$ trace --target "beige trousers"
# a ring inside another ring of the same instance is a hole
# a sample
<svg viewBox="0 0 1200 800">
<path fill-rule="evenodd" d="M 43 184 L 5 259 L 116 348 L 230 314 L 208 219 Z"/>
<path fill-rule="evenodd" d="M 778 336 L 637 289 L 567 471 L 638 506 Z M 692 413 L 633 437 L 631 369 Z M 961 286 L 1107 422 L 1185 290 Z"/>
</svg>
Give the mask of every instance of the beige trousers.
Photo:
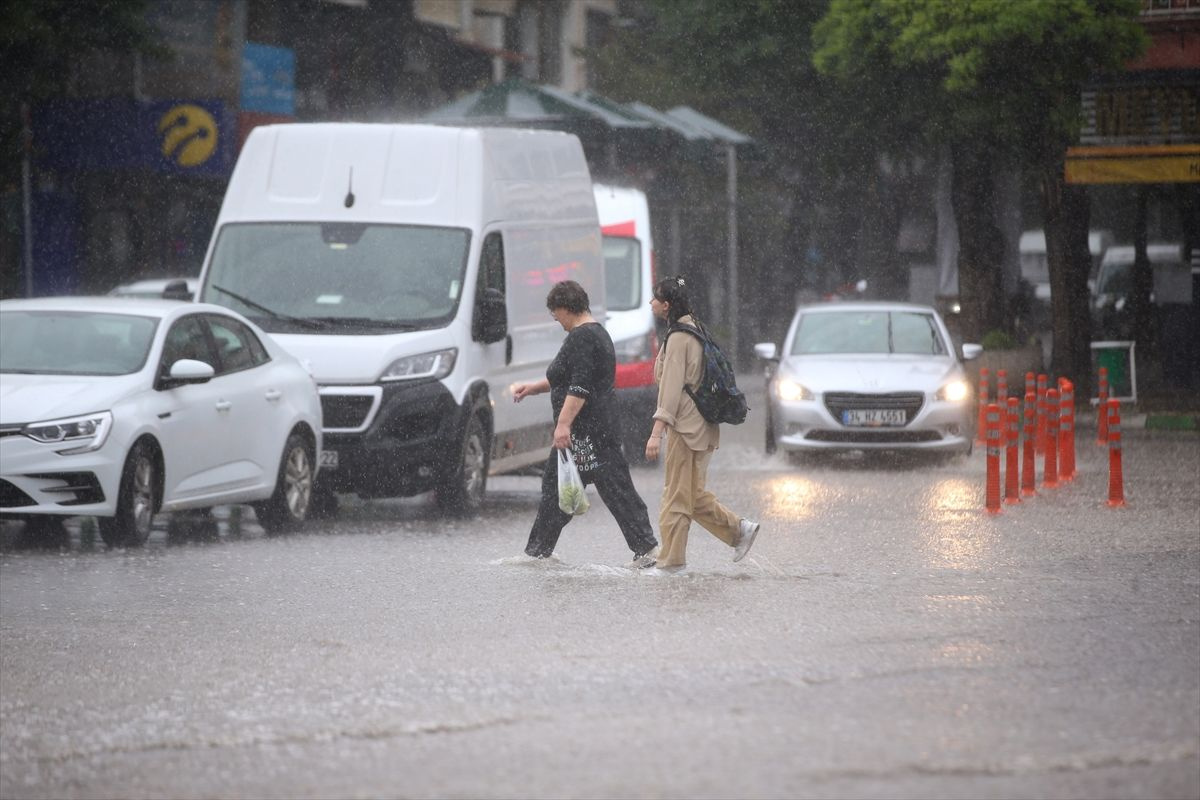
<svg viewBox="0 0 1200 800">
<path fill-rule="evenodd" d="M 686 551 L 689 527 L 693 520 L 731 547 L 736 545 L 739 537 L 739 517 L 719 502 L 713 493 L 705 489 L 707 469 L 714 450 L 696 451 L 689 448 L 673 428 L 668 427 L 665 460 L 665 482 L 659 520 L 661 542 L 657 566 L 664 567 L 683 566 L 686 562 Z"/>
</svg>

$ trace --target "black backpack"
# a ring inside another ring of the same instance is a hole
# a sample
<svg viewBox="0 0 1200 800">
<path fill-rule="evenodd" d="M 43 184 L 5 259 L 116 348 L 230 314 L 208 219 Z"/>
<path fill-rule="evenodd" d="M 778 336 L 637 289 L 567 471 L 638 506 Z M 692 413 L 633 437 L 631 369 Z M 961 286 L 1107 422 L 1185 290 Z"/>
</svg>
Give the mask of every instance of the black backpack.
<svg viewBox="0 0 1200 800">
<path fill-rule="evenodd" d="M 693 400 L 704 419 L 711 423 L 741 424 L 745 419 L 749 410 L 744 394 L 737 388 L 734 372 L 726 356 L 706 332 L 700 328 L 691 325 L 676 323 L 668 328 L 664 342 L 664 349 L 671 334 L 677 331 L 685 331 L 698 338 L 703 346 L 704 365 L 700 383 L 695 390 L 685 384 L 685 390 Z"/>
</svg>

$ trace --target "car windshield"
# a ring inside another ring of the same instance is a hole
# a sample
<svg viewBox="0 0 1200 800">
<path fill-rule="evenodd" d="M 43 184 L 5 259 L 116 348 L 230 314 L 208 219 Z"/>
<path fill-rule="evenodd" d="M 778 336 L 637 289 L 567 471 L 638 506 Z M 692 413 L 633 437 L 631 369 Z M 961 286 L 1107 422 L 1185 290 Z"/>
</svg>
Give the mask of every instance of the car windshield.
<svg viewBox="0 0 1200 800">
<path fill-rule="evenodd" d="M 903 311 L 841 311 L 803 314 L 800 318 L 791 348 L 791 355 L 846 354 L 886 354 L 945 355 L 948 351 L 932 315 L 927 313 Z"/>
<path fill-rule="evenodd" d="M 129 374 L 139 371 L 145 364 L 158 323 L 156 318 L 122 314 L 49 310 L 7 310 L 0 314 L 0 373 L 60 375 L 97 375 L 108 376 Z"/>
<path fill-rule="evenodd" d="M 1131 289 L 1132 263 L 1121 261 L 1111 261 L 1102 264 L 1097 282 L 1096 293 L 1123 295 L 1128 294 Z"/>
<path fill-rule="evenodd" d="M 606 302 L 608 311 L 622 311 L 636 309 L 642 302 L 640 294 L 641 282 L 640 241 L 626 237 L 604 236 L 602 245 L 605 268 L 606 284 Z"/>
<path fill-rule="evenodd" d="M 222 226 L 200 299 L 237 310 L 271 332 L 376 333 L 442 327 L 453 318 L 462 293 L 469 241 L 469 231 L 459 229 L 355 223 L 254 223 Z"/>
</svg>

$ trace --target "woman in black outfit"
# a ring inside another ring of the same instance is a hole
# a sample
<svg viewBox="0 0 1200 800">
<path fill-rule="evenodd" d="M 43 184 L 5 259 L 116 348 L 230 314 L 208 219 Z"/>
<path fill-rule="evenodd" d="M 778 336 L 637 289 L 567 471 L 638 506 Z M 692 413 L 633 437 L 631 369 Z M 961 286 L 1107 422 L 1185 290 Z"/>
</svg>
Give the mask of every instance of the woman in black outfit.
<svg viewBox="0 0 1200 800">
<path fill-rule="evenodd" d="M 591 316 L 587 293 L 576 281 L 562 281 L 551 288 L 546 301 L 552 317 L 569 333 L 542 381 L 514 384 L 513 401 L 520 402 L 524 397 L 549 391 L 555 419 L 554 446 L 543 471 L 541 503 L 524 552 L 539 559 L 549 557 L 571 515 L 561 511 L 558 504 L 557 471 L 558 449 L 570 447 L 584 485 L 592 483 L 618 523 L 634 558 L 633 567 L 653 566 L 657 547 L 646 506 L 634 487 L 620 445 L 621 438 L 614 406 L 615 350 L 606 329 Z"/>
</svg>

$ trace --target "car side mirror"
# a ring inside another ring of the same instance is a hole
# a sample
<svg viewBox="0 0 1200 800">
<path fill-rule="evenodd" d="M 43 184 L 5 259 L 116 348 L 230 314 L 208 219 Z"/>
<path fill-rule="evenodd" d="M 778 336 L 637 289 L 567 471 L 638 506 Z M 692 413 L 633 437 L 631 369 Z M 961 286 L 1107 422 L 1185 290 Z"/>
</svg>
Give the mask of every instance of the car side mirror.
<svg viewBox="0 0 1200 800">
<path fill-rule="evenodd" d="M 980 344 L 968 343 L 964 343 L 962 346 L 962 351 L 964 360 L 973 360 L 979 357 L 983 353 L 983 348 Z"/>
<path fill-rule="evenodd" d="M 191 359 L 181 359 L 174 362 L 168 372 L 160 382 L 160 389 L 170 389 L 182 385 L 206 383 L 214 377 L 215 371 L 212 366 L 202 361 Z"/>
<path fill-rule="evenodd" d="M 165 299 L 188 301 L 192 300 L 193 296 L 189 290 L 186 280 L 176 280 L 168 283 L 165 287 L 161 295 Z"/>
<path fill-rule="evenodd" d="M 754 352 L 757 357 L 764 360 L 776 360 L 778 356 L 776 344 L 772 342 L 766 343 L 758 343 L 754 345 Z"/>
<path fill-rule="evenodd" d="M 507 319 L 506 302 L 503 294 L 500 290 L 493 288 L 487 288 L 478 302 L 475 311 L 472 327 L 472 336 L 474 340 L 486 343 L 493 343 L 503 340 L 507 335 Z"/>
</svg>

